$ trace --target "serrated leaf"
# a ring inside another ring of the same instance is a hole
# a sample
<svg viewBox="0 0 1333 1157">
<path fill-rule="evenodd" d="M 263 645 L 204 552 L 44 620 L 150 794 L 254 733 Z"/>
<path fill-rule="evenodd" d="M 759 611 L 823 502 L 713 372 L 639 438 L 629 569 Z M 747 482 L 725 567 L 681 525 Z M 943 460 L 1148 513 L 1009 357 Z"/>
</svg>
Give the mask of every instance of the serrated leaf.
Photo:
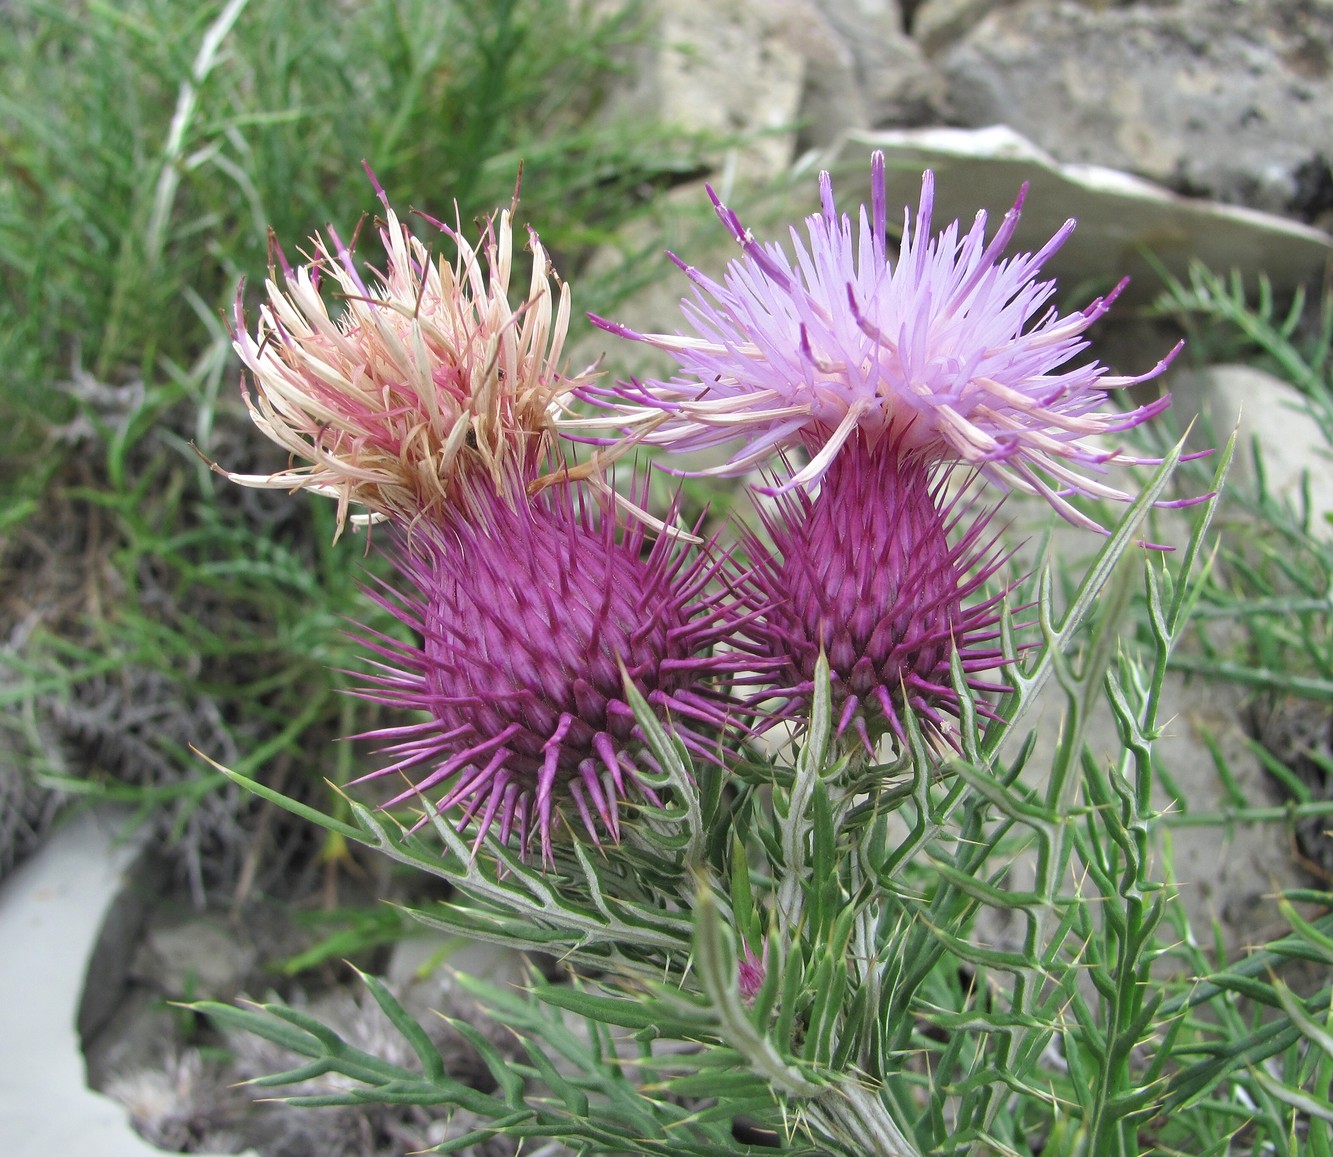
<svg viewBox="0 0 1333 1157">
<path fill-rule="evenodd" d="M 234 783 L 251 793 L 271 803 L 336 835 L 362 843 L 371 843 L 362 830 L 331 817 L 319 810 L 283 794 L 258 781 L 224 766 L 197 749 L 190 749 Z"/>
<path fill-rule="evenodd" d="M 323 1056 L 323 1049 L 309 1035 L 266 1014 L 264 1005 L 255 1010 L 241 1009 L 224 1003 L 209 1001 L 199 1001 L 185 1004 L 186 1008 L 203 1015 L 223 1026 L 241 1030 L 261 1037 L 299 1055 L 314 1056 Z"/>
</svg>

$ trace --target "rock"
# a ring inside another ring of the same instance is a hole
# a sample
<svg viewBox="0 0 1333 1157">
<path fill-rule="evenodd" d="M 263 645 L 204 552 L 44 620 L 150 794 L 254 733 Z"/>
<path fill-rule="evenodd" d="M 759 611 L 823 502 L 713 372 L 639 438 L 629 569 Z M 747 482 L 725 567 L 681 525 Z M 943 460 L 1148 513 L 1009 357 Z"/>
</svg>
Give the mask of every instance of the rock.
<svg viewBox="0 0 1333 1157">
<path fill-rule="evenodd" d="M 156 991 L 180 999 L 228 1000 L 246 987 L 250 975 L 257 965 L 257 953 L 254 945 L 235 928 L 224 925 L 225 915 L 194 916 L 181 922 L 151 926 L 135 957 L 131 969 L 132 977 Z"/>
<path fill-rule="evenodd" d="M 826 147 L 849 127 L 869 127 L 872 122 L 859 72 L 859 62 L 854 48 L 839 34 L 826 11 L 817 23 L 812 23 L 804 52 L 805 80 L 799 103 L 795 150 L 798 155 Z"/>
<path fill-rule="evenodd" d="M 933 55 L 962 37 L 994 8 L 993 0 L 923 0 L 916 8 L 911 21 L 911 34 L 927 55 Z"/>
<path fill-rule="evenodd" d="M 39 852 L 19 867 L 0 887 L 0 983 L 8 997 L 0 1007 L 0 1093 L 0 1131 L 6 1157 L 52 1157 L 57 1154 L 96 1154 L 100 1157 L 161 1157 L 161 1152 L 134 1135 L 122 1107 L 87 1088 L 76 1021 L 85 1024 L 104 1018 L 124 979 L 118 969 L 135 920 L 141 915 L 143 838 L 124 838 L 125 814 L 86 811 L 57 829 Z"/>
<path fill-rule="evenodd" d="M 852 59 L 854 86 L 859 98 L 840 117 L 826 118 L 832 131 L 810 141 L 815 144 L 830 144 L 840 131 L 861 126 L 926 124 L 937 119 L 944 106 L 944 89 L 939 75 L 930 67 L 920 45 L 905 32 L 902 6 L 894 0 L 817 0 L 832 30 Z M 801 111 L 803 124 L 810 125 L 811 111 L 804 103 Z M 813 58 L 809 62 L 811 74 L 818 74 L 818 63 Z"/>
<path fill-rule="evenodd" d="M 732 150 L 739 176 L 768 181 L 785 170 L 793 156 L 801 95 L 805 84 L 805 49 L 819 38 L 808 31 L 812 10 L 800 0 L 767 3 L 757 0 L 657 0 L 654 21 L 657 32 L 640 47 L 638 60 L 630 72 L 634 84 L 609 102 L 618 113 L 642 112 L 684 129 L 733 139 L 743 137 Z"/>
<path fill-rule="evenodd" d="M 711 134 L 730 141 L 728 178 L 764 183 L 784 175 L 796 153 L 830 146 L 845 130 L 883 124 L 919 124 L 937 120 L 945 104 L 942 83 L 919 47 L 906 33 L 898 0 L 657 0 L 654 10 L 655 33 L 639 50 L 629 74 L 635 79 L 608 102 L 617 115 L 638 110 L 688 130 Z"/>
<path fill-rule="evenodd" d="M 967 126 L 1007 123 L 1061 159 L 1110 165 L 1162 183 L 1177 191 L 1312 219 L 1326 205 L 1301 202 L 1303 198 L 1325 199 L 1326 190 L 1310 181 L 1313 173 L 1326 172 L 1333 150 L 1329 113 L 1333 100 L 1333 7 L 1327 0 L 1277 0 L 1240 4 L 1225 0 L 1187 0 L 1169 5 L 1092 6 L 1047 0 L 1026 0 L 1018 5 L 997 8 L 936 60 L 949 89 L 952 119 Z"/>
<path fill-rule="evenodd" d="M 936 173 L 935 221 L 938 229 L 956 217 L 969 224 L 978 208 L 987 208 L 994 229 L 1025 181 L 1031 185 L 1011 251 L 1036 251 L 1070 216 L 1078 219 L 1079 227 L 1043 268 L 1070 288 L 1095 277 L 1104 290 L 1126 275 L 1132 278 L 1126 301 L 1147 300 L 1161 288 L 1160 278 L 1143 251 L 1175 277 L 1185 278 L 1192 260 L 1218 271 L 1238 270 L 1252 277 L 1263 271 L 1280 296 L 1303 284 L 1317 284 L 1333 251 L 1333 239 L 1323 232 L 1274 215 L 1186 198 L 1128 174 L 1088 164 L 1061 164 L 1034 143 L 1005 126 L 977 130 L 942 128 L 849 133 L 835 161 L 835 183 L 842 205 L 852 207 L 868 197 L 868 159 L 872 148 L 884 149 L 889 163 L 889 201 L 891 218 L 901 221 L 901 206 L 917 207 L 921 169 L 930 168 Z"/>
<path fill-rule="evenodd" d="M 1204 428 L 1204 443 L 1221 445 L 1234 427 L 1240 430 L 1229 484 L 1253 485 L 1257 477 L 1254 448 L 1257 443 L 1267 491 L 1299 511 L 1308 478 L 1310 502 L 1309 524 L 1312 531 L 1333 537 L 1333 474 L 1330 470 L 1329 441 L 1310 411 L 1305 397 L 1291 385 L 1263 371 L 1244 365 L 1217 365 L 1194 371 L 1179 371 L 1170 382 L 1177 422 L 1182 428 L 1191 416 L 1198 415 Z"/>
</svg>

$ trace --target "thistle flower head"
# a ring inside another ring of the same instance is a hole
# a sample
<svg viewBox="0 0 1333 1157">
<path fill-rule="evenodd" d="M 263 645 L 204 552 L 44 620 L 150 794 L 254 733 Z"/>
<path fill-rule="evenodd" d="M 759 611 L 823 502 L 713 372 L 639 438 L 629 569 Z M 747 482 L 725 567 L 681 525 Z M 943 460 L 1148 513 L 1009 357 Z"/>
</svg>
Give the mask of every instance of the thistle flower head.
<svg viewBox="0 0 1333 1157">
<path fill-rule="evenodd" d="M 604 329 L 670 352 L 684 373 L 676 379 L 586 389 L 583 395 L 610 409 L 619 425 L 647 424 L 644 440 L 688 452 L 742 439 L 741 446 L 717 472 L 739 473 L 761 464 L 777 449 L 801 446 L 812 458 L 786 485 L 810 486 L 825 474 L 841 448 L 855 439 L 895 442 L 929 460 L 962 462 L 1002 486 L 1043 495 L 1071 523 L 1102 529 L 1066 501 L 1072 493 L 1125 501 L 1131 496 L 1098 478 L 1110 464 L 1144 461 L 1102 446 L 1096 438 L 1138 425 L 1169 407 L 1169 397 L 1123 413 L 1103 410 L 1107 392 L 1156 377 L 1171 356 L 1140 377 L 1113 377 L 1098 363 L 1062 368 L 1088 345 L 1082 334 L 1106 311 L 1120 289 L 1066 316 L 1050 307 L 1055 282 L 1038 280 L 1039 269 L 1075 228 L 1071 219 L 1038 252 L 1002 257 L 1017 225 L 1026 187 L 989 242 L 984 211 L 965 232 L 957 222 L 932 235 L 933 174 L 925 173 L 915 223 L 907 213 L 897 259 L 889 257 L 884 157 L 877 151 L 872 159 L 872 196 L 854 223 L 836 211 L 829 174 L 820 174 L 822 210 L 806 220 L 807 239 L 791 229 L 791 256 L 778 244 L 760 244 L 710 189 L 719 216 L 742 248 L 720 283 L 673 257 L 694 285 L 694 295 L 682 304 L 694 334 L 644 334 L 594 317 Z"/>
<path fill-rule="evenodd" d="M 737 974 L 738 990 L 742 998 L 747 1004 L 752 1003 L 762 987 L 767 973 L 767 945 L 762 956 L 754 952 L 748 943 L 743 943 L 741 952 L 737 965 Z"/>
<path fill-rule="evenodd" d="M 778 516 L 765 516 L 772 548 L 752 537 L 749 547 L 755 561 L 754 578 L 767 609 L 764 631 L 769 656 L 781 665 L 777 684 L 756 695 L 787 700 L 769 721 L 801 715 L 810 702 L 819 655 L 827 656 L 839 736 L 850 727 L 873 756 L 877 739 L 888 733 L 905 741 L 905 715 L 912 711 L 927 735 L 946 735 L 946 716 L 959 717 L 961 709 L 950 668 L 956 653 L 970 685 L 976 691 L 1004 690 L 981 676 L 1006 662 L 998 643 L 1001 593 L 968 603 L 1007 558 L 986 531 L 991 511 L 976 512 L 966 488 L 950 501 L 942 501 L 949 475 L 920 454 L 858 437 L 849 442 L 828 469 L 814 498 L 797 489 L 782 496 Z"/>
<path fill-rule="evenodd" d="M 715 760 L 716 731 L 728 725 L 733 704 L 718 683 L 746 665 L 742 602 L 725 596 L 730 560 L 664 535 L 648 546 L 641 524 L 617 531 L 612 520 L 575 505 L 566 488 L 558 486 L 513 507 L 497 498 L 474 518 L 404 540 L 397 562 L 411 590 L 399 597 L 384 588 L 375 597 L 424 641 L 411 647 L 380 636 L 369 641 L 380 660 L 364 694 L 378 701 L 426 713 L 427 720 L 371 733 L 391 760 L 365 780 L 405 773 L 413 782 L 385 806 L 425 798 L 438 813 L 461 807 L 460 829 L 473 824 L 479 841 L 495 824 L 503 841 L 516 829 L 525 849 L 535 835 L 547 860 L 558 815 L 577 822 L 596 841 L 602 833 L 618 839 L 620 801 L 634 794 L 650 803 L 659 802 L 640 774 L 657 770 L 626 697 L 626 678 L 693 753 Z M 731 649 L 714 656 L 713 644 L 725 637 Z"/>
<path fill-rule="evenodd" d="M 459 230 L 431 220 L 457 251 L 453 265 L 433 253 L 402 224 L 380 190 L 386 219 L 380 229 L 387 264 L 364 278 L 349 247 L 332 228 L 313 239 L 314 257 L 294 270 L 276 251 L 283 273 L 272 275 L 252 334 L 238 293 L 233 343 L 250 377 L 243 394 L 254 422 L 268 437 L 305 463 L 271 475 L 226 475 L 245 485 L 290 489 L 305 488 L 338 498 L 340 532 L 353 504 L 367 508 L 371 518 L 391 516 L 409 524 L 440 516 L 482 487 L 498 494 L 516 482 L 520 489 L 534 480 L 554 437 L 553 408 L 585 379 L 561 376 L 559 368 L 571 308 L 566 285 L 552 291 L 552 270 L 536 233 L 528 230 L 533 266 L 527 297 L 516 309 L 508 300 L 513 263 L 512 208 L 488 219 L 475 246 Z M 342 305 L 338 317 L 330 313 L 330 295 Z"/>
</svg>

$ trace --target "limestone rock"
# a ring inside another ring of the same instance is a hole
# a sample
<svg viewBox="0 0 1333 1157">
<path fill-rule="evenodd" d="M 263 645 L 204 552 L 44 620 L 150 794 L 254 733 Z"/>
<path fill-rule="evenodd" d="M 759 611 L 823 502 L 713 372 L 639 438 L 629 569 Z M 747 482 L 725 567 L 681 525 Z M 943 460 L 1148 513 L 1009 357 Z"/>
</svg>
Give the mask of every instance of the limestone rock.
<svg viewBox="0 0 1333 1157">
<path fill-rule="evenodd" d="M 963 36 L 996 6 L 990 0 L 924 0 L 916 8 L 911 25 L 912 36 L 928 55 L 938 52 Z"/>
<path fill-rule="evenodd" d="M 740 140 L 734 153 L 739 175 L 758 180 L 770 179 L 785 170 L 793 155 L 796 125 L 805 78 L 805 44 L 802 29 L 812 11 L 800 0 L 766 3 L 760 0 L 657 0 L 655 17 L 656 33 L 642 45 L 633 72 L 634 84 L 611 102 L 618 111 L 641 112 L 688 130 Z"/>
<path fill-rule="evenodd" d="M 1210 433 L 1208 440 L 1220 445 L 1235 426 L 1240 430 L 1232 470 L 1233 484 L 1253 483 L 1256 477 L 1254 447 L 1257 442 L 1267 491 L 1299 511 L 1308 475 L 1311 529 L 1326 536 L 1333 534 L 1333 477 L 1330 467 L 1328 439 L 1309 410 L 1304 396 L 1290 384 L 1258 369 L 1243 365 L 1218 365 L 1195 371 L 1182 371 L 1173 376 L 1171 386 L 1178 424 L 1196 413 Z"/>
<path fill-rule="evenodd" d="M 133 978 L 154 988 L 182 999 L 229 999 L 244 987 L 257 964 L 256 946 L 212 915 L 192 917 L 179 922 L 157 924 L 149 930 L 132 962 L 131 973 Z"/>
<path fill-rule="evenodd" d="M 905 32 L 902 6 L 895 0 L 818 0 L 819 7 L 852 60 L 854 85 L 860 99 L 838 120 L 837 129 L 884 125 L 917 125 L 936 121 L 944 106 L 944 90 L 939 75 L 930 67 L 919 44 Z M 832 141 L 833 134 L 825 134 L 821 143 Z M 809 117 L 808 109 L 802 108 L 803 122 Z M 815 72 L 818 66 L 812 58 L 810 71 Z"/>
<path fill-rule="evenodd" d="M 78 1035 L 109 1014 L 124 983 L 120 971 L 144 896 L 151 894 L 153 881 L 144 872 L 148 831 L 129 829 L 125 813 L 103 809 L 74 814 L 39 851 L 8 876 L 0 890 L 0 983 L 8 997 L 0 1008 L 0 1035 L 8 1044 L 0 1053 L 0 1136 L 6 1157 L 52 1157 L 57 1154 L 95 1154 L 99 1157 L 160 1157 L 161 1152 L 133 1134 L 122 1106 L 89 1089 Z"/>
<path fill-rule="evenodd" d="M 1170 5 L 1092 6 L 1061 0 L 1029 0 L 994 10 L 937 60 L 948 86 L 954 122 L 972 126 L 1007 123 L 1063 160 L 1097 163 L 1127 170 L 1187 193 L 1312 219 L 1330 198 L 1327 183 L 1316 180 L 1333 158 L 1333 4 L 1326 0 L 1271 0 L 1242 4 L 1221 0 L 1186 0 Z"/>
<path fill-rule="evenodd" d="M 868 159 L 872 148 L 884 149 L 889 162 L 889 204 L 896 220 L 904 204 L 916 207 L 922 168 L 936 173 L 935 219 L 938 229 L 956 217 L 969 224 L 978 208 L 988 209 L 993 230 L 1025 181 L 1030 185 L 1012 250 L 1036 251 L 1071 216 L 1080 222 L 1073 234 L 1043 268 L 1070 287 L 1098 277 L 1104 290 L 1126 275 L 1132 278 L 1126 301 L 1150 299 L 1161 287 L 1154 264 L 1183 279 L 1194 260 L 1220 272 L 1264 273 L 1279 294 L 1318 283 L 1333 252 L 1333 238 L 1320 231 L 1279 216 L 1184 197 L 1139 178 L 1098 165 L 1060 163 L 1041 147 L 1009 128 L 999 125 L 977 130 L 941 128 L 849 134 L 834 166 L 835 185 L 844 201 L 853 206 L 868 195 Z"/>
</svg>

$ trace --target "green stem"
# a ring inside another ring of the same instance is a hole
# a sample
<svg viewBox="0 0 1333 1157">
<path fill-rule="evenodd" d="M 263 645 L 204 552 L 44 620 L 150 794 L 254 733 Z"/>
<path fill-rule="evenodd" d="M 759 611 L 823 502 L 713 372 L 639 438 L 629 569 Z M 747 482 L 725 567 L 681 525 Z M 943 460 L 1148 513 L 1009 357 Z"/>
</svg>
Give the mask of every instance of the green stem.
<svg viewBox="0 0 1333 1157">
<path fill-rule="evenodd" d="M 875 1091 L 849 1081 L 830 1088 L 808 1105 L 807 1112 L 828 1134 L 842 1143 L 846 1151 L 861 1157 L 919 1157 L 919 1152 L 900 1129 Z"/>
</svg>

